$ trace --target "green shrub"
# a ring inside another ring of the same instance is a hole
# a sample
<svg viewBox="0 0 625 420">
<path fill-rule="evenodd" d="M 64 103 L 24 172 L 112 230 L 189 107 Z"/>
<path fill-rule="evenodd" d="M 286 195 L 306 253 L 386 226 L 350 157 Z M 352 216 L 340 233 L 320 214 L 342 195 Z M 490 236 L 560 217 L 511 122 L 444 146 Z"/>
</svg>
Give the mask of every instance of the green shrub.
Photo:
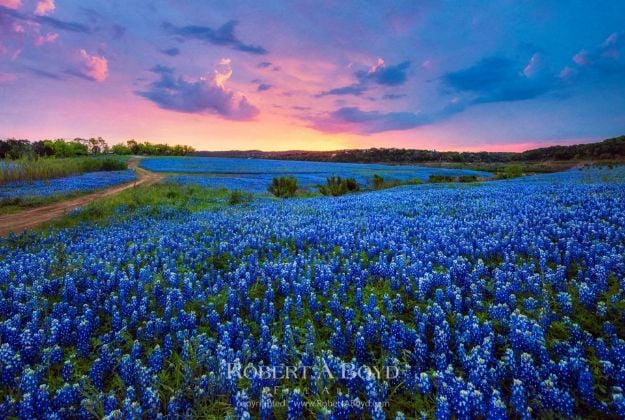
<svg viewBox="0 0 625 420">
<path fill-rule="evenodd" d="M 401 180 L 393 179 L 388 181 L 376 174 L 373 178 L 372 185 L 373 189 L 378 190 L 391 188 L 404 185 L 418 185 L 424 183 L 420 179 L 416 178 L 405 180 Z"/>
<path fill-rule="evenodd" d="M 347 178 L 345 181 L 345 182 L 348 192 L 356 192 L 360 190 L 360 186 L 357 181 L 353 178 Z"/>
<path fill-rule="evenodd" d="M 510 165 L 507 165 L 504 169 L 502 173 L 498 174 L 497 178 L 509 179 L 519 177 L 523 175 L 523 166 L 522 166 L 518 164 L 514 164 Z"/>
<path fill-rule="evenodd" d="M 344 179 L 340 177 L 331 176 L 327 178 L 327 184 L 319 188 L 320 193 L 327 196 L 338 196 L 343 195 L 349 192 L 355 192 L 359 190 L 359 185 L 354 178 L 350 178 Z"/>
<path fill-rule="evenodd" d="M 374 174 L 373 178 L 372 185 L 375 190 L 383 189 L 385 184 L 384 178 L 376 174 Z"/>
<path fill-rule="evenodd" d="M 230 195 L 228 201 L 229 204 L 231 205 L 246 204 L 250 203 L 253 199 L 253 197 L 252 193 L 248 192 L 244 192 L 239 190 L 235 190 L 230 193 Z"/>
<path fill-rule="evenodd" d="M 338 196 L 346 194 L 347 190 L 346 186 L 341 177 L 330 176 L 332 177 L 327 177 L 327 184 L 319 188 L 320 194 L 328 196 Z"/>
<path fill-rule="evenodd" d="M 274 177 L 272 183 L 268 186 L 268 191 L 275 196 L 280 198 L 284 198 L 293 197 L 297 190 L 297 181 L 295 177 L 291 176 L 281 176 L 279 177 Z"/>
<path fill-rule="evenodd" d="M 451 176 L 443 175 L 430 175 L 428 179 L 428 182 L 433 183 L 440 183 L 453 182 L 454 180 L 455 179 Z"/>
</svg>

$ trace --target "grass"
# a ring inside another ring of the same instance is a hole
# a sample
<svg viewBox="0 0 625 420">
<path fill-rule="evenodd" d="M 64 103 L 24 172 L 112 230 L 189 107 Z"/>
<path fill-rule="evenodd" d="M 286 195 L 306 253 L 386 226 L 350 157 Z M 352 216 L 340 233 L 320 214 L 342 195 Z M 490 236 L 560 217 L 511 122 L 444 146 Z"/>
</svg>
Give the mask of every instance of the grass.
<svg viewBox="0 0 625 420">
<path fill-rule="evenodd" d="M 454 169 L 466 169 L 490 172 L 500 178 L 505 177 L 507 171 L 509 172 L 511 167 L 517 166 L 522 175 L 526 175 L 548 173 L 559 172 L 578 167 L 605 166 L 613 166 L 625 164 L 620 160 L 607 160 L 603 159 L 594 161 L 586 160 L 552 161 L 532 162 L 515 161 L 513 162 L 468 162 L 464 163 L 450 162 L 429 162 L 419 163 L 420 166 Z"/>
<path fill-rule="evenodd" d="M 141 209 L 155 214 L 161 211 L 169 209 L 179 209 L 191 212 L 220 208 L 228 204 L 231 193 L 228 189 L 214 189 L 192 185 L 158 184 L 149 186 L 142 185 L 137 187 L 127 189 L 113 196 L 101 198 L 83 207 L 75 213 L 69 214 L 49 225 L 55 227 L 66 227 L 73 226 L 82 222 L 106 222 L 114 217 L 120 219 L 119 210 L 123 210 L 127 217 Z"/>
<path fill-rule="evenodd" d="M 35 160 L 23 159 L 13 161 L 7 160 L 0 160 L 0 184 L 15 181 L 27 181 L 44 180 L 69 176 L 86 172 L 105 171 L 124 170 L 128 168 L 127 162 L 127 158 L 111 157 L 77 157 L 75 158 L 40 158 Z"/>
</svg>

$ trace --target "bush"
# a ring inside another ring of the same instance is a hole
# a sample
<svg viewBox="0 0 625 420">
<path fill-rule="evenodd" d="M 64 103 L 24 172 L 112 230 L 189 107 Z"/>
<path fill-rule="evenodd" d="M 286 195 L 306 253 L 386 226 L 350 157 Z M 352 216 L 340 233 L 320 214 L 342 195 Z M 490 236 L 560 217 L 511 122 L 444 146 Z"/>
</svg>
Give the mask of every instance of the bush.
<svg viewBox="0 0 625 420">
<path fill-rule="evenodd" d="M 341 177 L 330 176 L 332 177 L 327 177 L 327 184 L 324 186 L 320 186 L 319 190 L 322 195 L 331 196 L 338 196 L 343 195 L 347 193 L 347 188 L 344 182 Z"/>
<path fill-rule="evenodd" d="M 514 165 L 510 165 L 506 166 L 504 170 L 504 174 L 505 178 L 514 178 L 519 177 L 523 175 L 523 169 L 521 165 L 515 164 Z"/>
<path fill-rule="evenodd" d="M 355 192 L 359 190 L 359 185 L 355 179 L 351 178 L 344 179 L 340 177 L 331 176 L 327 178 L 327 184 L 319 188 L 320 193 L 327 196 L 338 196 L 343 195 L 349 192 Z"/>
<path fill-rule="evenodd" d="M 442 175 L 430 175 L 428 179 L 428 182 L 433 183 L 441 183 L 454 182 L 454 178 L 452 176 Z"/>
<path fill-rule="evenodd" d="M 346 186 L 348 191 L 351 192 L 356 192 L 360 190 L 360 186 L 357 181 L 353 178 L 347 178 L 345 181 Z"/>
<path fill-rule="evenodd" d="M 387 181 L 382 177 L 376 174 L 373 178 L 372 185 L 373 189 L 378 190 L 386 189 L 404 185 L 418 185 L 424 183 L 420 179 L 414 178 L 406 180 L 402 180 L 392 179 Z"/>
<path fill-rule="evenodd" d="M 376 174 L 374 174 L 372 184 L 373 188 L 377 190 L 385 188 L 384 187 L 384 178 Z"/>
<path fill-rule="evenodd" d="M 252 193 L 248 192 L 244 192 L 239 190 L 235 190 L 230 193 L 230 195 L 228 201 L 229 204 L 231 205 L 246 204 L 250 203 L 253 199 L 253 197 Z"/>
<path fill-rule="evenodd" d="M 131 149 L 126 146 L 122 144 L 116 144 L 118 145 L 114 145 L 111 149 L 111 152 L 117 155 L 130 155 L 131 153 Z"/>
<path fill-rule="evenodd" d="M 297 190 L 297 181 L 295 177 L 291 176 L 281 176 L 279 177 L 274 177 L 272 183 L 268 186 L 268 191 L 275 196 L 280 198 L 284 198 L 293 197 Z"/>
</svg>

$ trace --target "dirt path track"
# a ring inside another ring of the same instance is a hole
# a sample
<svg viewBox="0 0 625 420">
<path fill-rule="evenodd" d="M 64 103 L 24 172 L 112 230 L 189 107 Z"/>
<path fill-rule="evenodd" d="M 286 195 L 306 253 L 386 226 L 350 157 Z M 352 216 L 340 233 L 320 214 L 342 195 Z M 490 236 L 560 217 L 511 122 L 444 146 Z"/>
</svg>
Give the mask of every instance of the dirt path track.
<svg viewBox="0 0 625 420">
<path fill-rule="evenodd" d="M 131 158 L 128 162 L 128 167 L 136 172 L 138 179 L 132 182 L 108 188 L 74 198 L 47 205 L 0 216 L 0 236 L 5 236 L 11 232 L 19 232 L 23 230 L 37 226 L 48 221 L 60 218 L 66 213 L 74 209 L 85 205 L 97 199 L 113 195 L 130 188 L 141 185 L 152 185 L 160 181 L 164 177 L 156 173 L 148 171 L 138 166 L 140 158 Z"/>
</svg>

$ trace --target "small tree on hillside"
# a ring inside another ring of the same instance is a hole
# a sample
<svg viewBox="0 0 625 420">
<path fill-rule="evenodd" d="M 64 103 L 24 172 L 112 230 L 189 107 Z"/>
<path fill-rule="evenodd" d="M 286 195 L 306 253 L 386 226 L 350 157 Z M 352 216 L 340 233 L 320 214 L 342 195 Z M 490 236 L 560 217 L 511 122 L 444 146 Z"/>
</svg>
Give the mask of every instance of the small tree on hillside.
<svg viewBox="0 0 625 420">
<path fill-rule="evenodd" d="M 291 176 L 282 176 L 278 177 L 274 177 L 272 183 L 268 186 L 268 191 L 275 196 L 281 198 L 285 198 L 292 197 L 295 195 L 297 188 L 297 181 L 295 177 Z"/>
</svg>

